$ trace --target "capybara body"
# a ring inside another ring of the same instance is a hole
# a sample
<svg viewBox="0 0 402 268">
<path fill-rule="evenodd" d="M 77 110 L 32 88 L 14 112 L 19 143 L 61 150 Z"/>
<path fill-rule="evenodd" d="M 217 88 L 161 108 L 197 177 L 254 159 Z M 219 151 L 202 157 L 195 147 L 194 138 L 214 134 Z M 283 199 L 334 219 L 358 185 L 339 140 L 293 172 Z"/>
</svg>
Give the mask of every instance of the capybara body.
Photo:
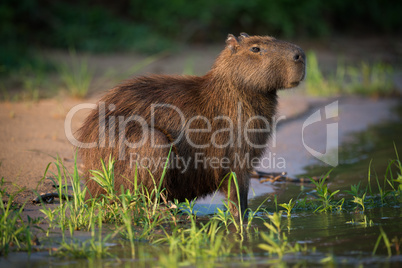
<svg viewBox="0 0 402 268">
<path fill-rule="evenodd" d="M 243 33 L 238 37 L 229 34 L 225 47 L 208 73 L 202 77 L 191 76 L 152 75 L 140 77 L 129 80 L 106 93 L 88 117 L 79 131 L 79 141 L 92 145 L 79 149 L 86 169 L 87 186 L 91 195 L 96 196 L 103 192 L 101 186 L 91 179 L 90 170 L 101 169 L 101 158 L 106 162 L 110 156 L 115 159 L 115 188 L 118 192 L 122 185 L 127 189 L 134 189 L 134 178 L 151 192 L 163 177 L 162 186 L 168 199 L 182 201 L 204 196 L 219 190 L 231 199 L 231 212 L 239 216 L 237 206 L 239 201 L 242 213 L 247 209 L 247 198 L 249 187 L 249 175 L 253 168 L 253 163 L 262 155 L 271 132 L 272 119 L 276 112 L 277 100 L 277 89 L 296 87 L 305 75 L 305 54 L 298 46 L 267 36 L 250 36 Z M 238 183 L 240 200 L 238 200 L 235 186 L 232 180 L 229 193 L 229 172 L 235 172 Z M 167 159 L 169 154 L 168 167 L 164 168 Z"/>
</svg>

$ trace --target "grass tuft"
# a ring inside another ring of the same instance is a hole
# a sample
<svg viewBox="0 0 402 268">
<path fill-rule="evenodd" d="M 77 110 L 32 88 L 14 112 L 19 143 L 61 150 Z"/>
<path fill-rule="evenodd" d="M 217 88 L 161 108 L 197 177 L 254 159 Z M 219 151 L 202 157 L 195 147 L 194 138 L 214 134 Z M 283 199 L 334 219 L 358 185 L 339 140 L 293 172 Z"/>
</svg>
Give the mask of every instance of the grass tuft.
<svg viewBox="0 0 402 268">
<path fill-rule="evenodd" d="M 69 93 L 72 97 L 79 98 L 83 98 L 87 96 L 93 77 L 93 72 L 89 70 L 88 64 L 86 59 L 79 59 L 76 54 L 74 50 L 70 50 L 71 65 L 67 64 L 68 63 L 63 63 L 58 66 L 58 70 L 60 78 L 65 85 Z"/>
<path fill-rule="evenodd" d="M 307 93 L 314 96 L 331 96 L 344 94 L 347 95 L 358 95 L 376 97 L 384 97 L 391 96 L 396 94 L 395 85 L 393 81 L 394 75 L 394 69 L 389 65 L 382 62 L 373 62 L 375 63 L 361 62 L 358 66 L 351 65 L 347 65 L 341 60 L 338 61 L 336 69 L 334 73 L 331 73 L 325 77 L 320 68 L 316 54 L 311 51 L 307 51 L 307 74 L 306 81 Z"/>
<path fill-rule="evenodd" d="M 7 256 L 10 251 L 18 250 L 18 251 L 22 250 L 31 253 L 34 239 L 34 235 L 29 224 L 25 223 L 22 218 L 22 213 L 24 209 L 25 204 L 19 207 L 14 207 L 13 201 L 15 197 L 21 190 L 15 193 L 11 194 L 7 194 L 4 188 L 4 178 L 1 178 L 0 183 L 0 196 L 1 200 L 0 205 L 0 256 L 2 255 Z"/>
<path fill-rule="evenodd" d="M 354 218 L 347 223 L 364 228 L 371 228 L 376 224 L 370 218 L 369 210 L 375 207 L 390 206 L 400 206 L 401 201 L 400 196 L 401 192 L 399 179 L 402 172 L 402 166 L 396 151 L 397 158 L 391 161 L 382 182 L 376 177 L 378 188 L 362 188 L 360 183 L 351 187 L 350 191 L 344 191 L 352 197 L 339 199 L 339 190 L 330 191 L 326 178 L 330 172 L 324 175 L 318 182 L 314 181 L 314 196 L 297 198 L 278 205 L 287 211 L 287 223 L 282 222 L 282 212 L 268 213 L 263 207 L 267 199 L 254 211 L 249 209 L 239 214 L 247 213 L 247 220 L 230 213 L 231 206 L 240 207 L 240 203 L 234 203 L 228 198 L 223 204 L 226 209 L 219 209 L 214 215 L 207 217 L 198 215 L 194 200 L 167 202 L 165 196 L 165 189 L 162 188 L 165 171 L 161 178 L 154 179 L 154 190 L 146 191 L 136 173 L 132 179 L 135 187 L 118 191 L 114 188 L 114 160 L 102 161 L 102 170 L 92 171 L 93 179 L 106 190 L 101 197 L 85 199 L 87 189 L 82 184 L 75 161 L 72 173 L 67 170 L 60 158 L 56 158 L 53 164 L 56 170 L 52 175 L 58 186 L 57 190 L 60 196 L 75 195 L 71 200 L 61 198 L 55 209 L 42 203 L 42 211 L 46 216 L 45 220 L 48 225 L 45 238 L 50 240 L 56 231 L 62 235 L 48 250 L 56 256 L 64 258 L 85 258 L 92 260 L 107 258 L 118 258 L 119 254 L 113 247 L 125 249 L 133 260 L 148 258 L 153 260 L 140 260 L 159 266 L 203 266 L 218 262 L 232 261 L 234 256 L 240 260 L 253 260 L 254 256 L 248 243 L 254 243 L 275 261 L 282 261 L 289 255 L 313 252 L 315 248 L 287 239 L 293 231 L 291 214 L 301 210 L 322 213 L 329 213 L 340 210 L 354 212 L 359 209 L 362 213 L 353 213 Z M 34 237 L 31 226 L 38 222 L 38 219 L 28 219 L 27 223 L 21 219 L 22 208 L 12 209 L 12 194 L 7 204 L 1 206 L 1 253 L 5 255 L 12 250 L 32 250 Z M 401 240 L 397 238 L 389 239 L 382 229 L 373 251 L 374 255 L 383 240 L 388 252 L 399 252 Z M 239 188 L 236 175 L 230 172 L 225 178 L 239 197 Z M 84 232 L 88 238 L 83 239 L 76 236 Z M 0 188 L 2 198 L 6 196 L 2 186 Z M 261 221 L 261 225 L 256 225 L 256 221 Z M 169 167 L 166 161 L 165 170 Z M 50 170 L 48 165 L 45 174 Z M 278 207 L 277 199 L 274 204 Z"/>
</svg>

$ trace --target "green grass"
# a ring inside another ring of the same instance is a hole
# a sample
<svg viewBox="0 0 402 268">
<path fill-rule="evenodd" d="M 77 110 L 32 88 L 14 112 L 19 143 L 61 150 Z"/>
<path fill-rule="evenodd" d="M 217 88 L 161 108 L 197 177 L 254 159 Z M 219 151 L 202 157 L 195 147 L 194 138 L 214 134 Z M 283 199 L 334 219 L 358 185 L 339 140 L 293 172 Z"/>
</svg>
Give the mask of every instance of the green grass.
<svg viewBox="0 0 402 268">
<path fill-rule="evenodd" d="M 372 253 L 374 256 L 376 252 L 379 245 L 381 241 L 382 240 L 383 240 L 387 250 L 388 256 L 388 257 L 392 256 L 391 245 L 389 240 L 385 232 L 381 226 L 380 229 L 380 234 L 375 245 L 375 246 Z"/>
<path fill-rule="evenodd" d="M 155 185 L 155 189 L 149 193 L 139 184 L 131 191 L 123 189 L 117 192 L 114 186 L 114 160 L 110 158 L 107 162 L 102 162 L 102 169 L 98 171 L 92 171 L 92 178 L 105 189 L 105 194 L 100 197 L 87 200 L 84 199 L 86 188 L 79 187 L 79 179 L 76 163 L 72 174 L 67 171 L 60 159 L 56 158 L 54 164 L 57 171 L 52 175 L 59 186 L 57 189 L 60 195 L 68 195 L 67 185 L 71 185 L 74 198 L 70 200 L 60 199 L 58 207 L 52 210 L 44 204 L 42 210 L 46 217 L 49 227 L 47 234 L 56 229 L 60 230 L 62 234 L 61 242 L 54 254 L 61 257 L 78 258 L 98 258 L 114 256 L 107 243 L 116 243 L 128 247 L 132 259 L 138 258 L 139 245 L 144 242 L 164 249 L 158 255 L 158 265 L 197 265 L 215 260 L 221 260 L 231 257 L 234 251 L 245 250 L 240 244 L 233 242 L 237 234 L 241 241 L 252 232 L 252 221 L 257 219 L 265 221 L 271 216 L 264 217 L 256 216 L 264 212 L 261 207 L 254 211 L 248 211 L 249 218 L 246 222 L 242 217 L 234 216 L 226 210 L 222 210 L 208 219 L 199 219 L 194 208 L 194 202 L 188 200 L 183 203 L 172 203 L 164 201 L 164 189 L 161 189 L 161 183 Z M 90 238 L 86 241 L 81 241 L 73 238 L 76 231 L 91 231 Z M 238 194 L 239 188 L 235 174 L 230 172 L 227 177 Z M 279 251 L 281 255 L 295 251 L 299 246 L 294 247 L 285 240 L 285 252 Z M 227 208 L 240 205 L 226 200 L 224 204 Z M 103 223 L 108 223 L 108 231 L 103 229 Z M 287 237 L 281 235 L 278 243 Z M 278 253 L 276 248 L 272 253 L 275 257 Z M 109 235 L 102 235 L 103 231 Z M 135 175 L 134 182 L 138 179 Z"/>
<path fill-rule="evenodd" d="M 18 69 L 8 73 L 0 83 L 0 99 L 6 101 L 28 101 L 36 102 L 42 99 L 57 96 L 63 90 L 70 96 L 77 98 L 83 98 L 87 97 L 91 86 L 95 86 L 113 81 L 113 83 L 118 83 L 131 77 L 149 65 L 159 60 L 168 55 L 168 50 L 148 56 L 142 60 L 135 63 L 125 71 L 118 72 L 112 68 L 107 69 L 102 75 L 95 80 L 94 75 L 95 69 L 88 64 L 87 57 L 77 55 L 74 50 L 69 50 L 69 59 L 65 62 L 54 63 L 46 62 L 39 62 L 34 65 L 29 63 L 22 66 Z"/>
<path fill-rule="evenodd" d="M 86 58 L 78 58 L 75 51 L 70 50 L 71 65 L 65 63 L 61 63 L 58 67 L 58 72 L 61 80 L 64 84 L 68 92 L 72 97 L 79 98 L 83 98 L 87 96 L 91 83 L 93 79 L 93 71 L 90 70 Z"/>
<path fill-rule="evenodd" d="M 58 93 L 58 88 L 64 88 L 70 96 L 77 98 L 83 98 L 87 96 L 92 84 L 94 84 L 94 71 L 88 64 L 87 58 L 78 56 L 74 50 L 70 50 L 70 62 L 62 62 L 57 64 L 44 62 L 27 63 L 7 74 L 5 81 L 0 83 L 1 99 L 8 101 L 37 101 L 42 98 L 54 96 Z M 395 71 L 392 66 L 382 62 L 362 62 L 356 65 L 345 64 L 344 60 L 339 59 L 335 70 L 327 74 L 323 73 L 318 61 L 317 55 L 312 51 L 307 51 L 307 68 L 306 87 L 308 95 L 317 96 L 356 95 L 375 97 L 388 97 L 397 94 L 393 80 Z M 117 82 L 128 78 L 152 63 L 168 55 L 168 49 L 148 56 L 143 60 L 134 64 L 124 72 L 118 73 L 112 69 L 107 70 L 102 77 L 107 80 L 111 79 Z M 190 57 L 184 61 L 183 75 L 194 75 L 194 59 Z M 52 77 L 55 69 L 57 73 L 57 78 Z M 13 88 L 21 88 L 17 91 Z"/>
<path fill-rule="evenodd" d="M 396 159 L 390 160 L 386 169 L 386 171 L 382 180 L 377 175 L 371 172 L 371 162 L 368 168 L 367 187 L 362 190 L 360 181 L 357 185 L 351 185 L 351 190 L 346 190 L 341 194 L 347 194 L 351 198 L 340 198 L 336 196 L 342 193 L 340 190 L 331 191 L 326 180 L 331 172 L 331 170 L 324 175 L 317 181 L 311 180 L 315 187 L 313 193 L 298 199 L 294 202 L 292 198 L 288 203 L 279 204 L 286 210 L 289 216 L 291 216 L 291 211 L 312 211 L 316 212 L 347 211 L 351 210 L 364 212 L 368 209 L 389 206 L 387 207 L 401 206 L 402 202 L 402 165 L 396 147 L 395 148 Z M 377 189 L 372 188 L 371 181 L 376 181 Z"/>
<path fill-rule="evenodd" d="M 307 93 L 314 96 L 331 96 L 344 94 L 345 95 L 358 95 L 376 97 L 386 97 L 396 95 L 395 85 L 393 81 L 394 77 L 394 70 L 392 66 L 382 62 L 375 62 L 371 63 L 362 61 L 359 65 L 346 65 L 343 60 L 338 60 L 336 70 L 325 76 L 320 68 L 316 54 L 312 51 L 307 51 L 307 72 L 306 83 Z"/>
<path fill-rule="evenodd" d="M 283 203 L 278 205 L 281 206 L 283 208 L 285 208 L 287 212 L 287 216 L 289 217 L 291 216 L 291 212 L 294 207 L 297 204 L 293 202 L 292 204 L 293 199 L 290 199 L 288 203 Z"/>
<path fill-rule="evenodd" d="M 56 209 L 43 204 L 41 210 L 45 216 L 44 221 L 49 228 L 42 230 L 36 230 L 45 233 L 42 250 L 49 250 L 52 255 L 62 258 L 80 258 L 94 260 L 105 258 L 119 258 L 119 253 L 114 248 L 122 248 L 134 261 L 142 258 L 153 259 L 153 264 L 160 266 L 207 266 L 211 263 L 231 261 L 233 257 L 244 259 L 244 264 L 253 259 L 254 255 L 248 244 L 255 240 L 259 248 L 275 261 L 281 262 L 285 256 L 295 254 L 310 254 L 315 248 L 289 240 L 288 236 L 292 233 L 291 222 L 291 215 L 300 211 L 309 211 L 313 213 L 330 213 L 334 211 L 343 211 L 358 212 L 356 217 L 347 223 L 367 228 L 373 228 L 373 222 L 366 212 L 375 207 L 390 206 L 401 206 L 401 182 L 402 167 L 398 154 L 395 160 L 391 160 L 382 183 L 375 175 L 374 179 L 378 182 L 378 189 L 362 188 L 360 184 L 352 185 L 350 191 L 344 191 L 349 197 L 338 198 L 339 190 L 330 190 L 326 179 L 330 173 L 325 174 L 318 182 L 314 182 L 314 196 L 293 199 L 278 206 L 286 210 L 288 217 L 286 225 L 282 220 L 282 211 L 269 213 L 262 207 L 266 200 L 254 211 L 247 209 L 248 219 L 232 215 L 229 211 L 230 206 L 240 206 L 228 200 L 224 201 L 224 209 L 219 209 L 214 215 L 207 217 L 198 216 L 192 199 L 182 203 L 166 201 L 161 183 L 154 183 L 153 191 L 147 191 L 139 182 L 136 174 L 133 179 L 135 186 L 131 191 L 121 188 L 118 192 L 114 187 L 114 160 L 110 158 L 102 164 L 102 170 L 92 172 L 92 178 L 106 190 L 101 197 L 85 199 L 86 188 L 82 186 L 76 162 L 71 173 L 57 157 L 53 164 L 55 168 L 52 176 L 58 186 L 57 190 L 60 196 L 73 195 L 71 200 L 59 198 Z M 34 232 L 32 228 L 38 220 L 34 219 L 24 220 L 21 208 L 13 210 L 10 201 L 2 207 L 1 252 L 5 255 L 11 251 L 18 250 L 32 251 L 33 246 Z M 398 238 L 389 239 L 383 230 L 374 246 L 374 254 L 382 242 L 395 254 L 401 242 Z M 232 172 L 225 177 L 239 193 L 236 175 Z M 76 238 L 78 232 L 87 234 L 85 240 Z M 0 186 L 2 198 L 6 191 Z M 47 241 L 53 241 L 50 249 Z M 48 165 L 45 174 L 50 170 Z M 369 172 L 370 178 L 374 176 Z"/>
<path fill-rule="evenodd" d="M 53 87 L 51 77 L 54 72 L 54 64 L 44 60 L 43 60 L 32 63 L 28 62 L 16 69 L 7 73 L 7 76 L 2 77 L 0 84 L 0 99 L 6 101 L 30 101 L 37 102 L 39 99 L 54 96 L 56 92 L 54 85 Z"/>
<path fill-rule="evenodd" d="M 7 256 L 10 251 L 19 251 L 21 250 L 31 252 L 34 242 L 34 236 L 32 228 L 35 226 L 31 224 L 31 219 L 27 223 L 22 220 L 22 213 L 26 204 L 21 205 L 20 207 L 16 207 L 13 203 L 14 197 L 21 191 L 11 194 L 7 194 L 4 188 L 4 178 L 1 178 L 0 185 L 0 195 L 1 199 L 0 208 L 0 256 Z"/>
<path fill-rule="evenodd" d="M 267 214 L 270 221 L 263 224 L 270 230 L 270 235 L 263 233 L 261 234 L 262 238 L 266 243 L 259 244 L 260 248 L 266 251 L 271 255 L 276 254 L 279 258 L 279 259 L 283 258 L 284 254 L 301 252 L 302 251 L 308 251 L 306 246 L 302 247 L 299 243 L 290 244 L 286 235 L 282 230 L 281 217 L 281 213 L 276 212 L 272 215 Z"/>
<path fill-rule="evenodd" d="M 328 82 L 324 77 L 320 68 L 319 69 L 318 60 L 316 54 L 312 51 L 308 51 L 306 54 L 307 58 L 306 77 L 306 83 L 307 93 L 311 95 L 327 95 L 335 93 L 330 91 L 331 89 L 328 84 Z"/>
<path fill-rule="evenodd" d="M 167 50 L 161 52 L 150 55 L 146 57 L 142 60 L 133 64 L 131 67 L 124 71 L 119 71 L 118 73 L 115 69 L 111 68 L 110 68 L 105 72 L 104 76 L 108 79 L 110 79 L 117 83 L 119 83 L 123 80 L 127 79 L 133 76 L 151 64 L 169 55 L 169 53 Z"/>
<path fill-rule="evenodd" d="M 312 179 L 311 178 L 311 182 L 316 186 L 316 193 L 318 198 L 317 199 L 319 204 L 315 211 L 324 212 L 331 211 L 335 209 L 341 210 L 344 200 L 342 199 L 336 202 L 333 201 L 334 197 L 340 190 L 336 190 L 332 192 L 329 190 L 328 186 L 325 182 L 327 178 L 328 178 L 331 171 L 328 172 L 328 173 L 321 177 L 319 181 L 317 182 Z"/>
<path fill-rule="evenodd" d="M 363 215 L 363 219 L 361 220 L 355 221 L 353 218 L 351 221 L 345 222 L 348 224 L 358 225 L 359 226 L 370 227 L 374 225 L 373 221 L 368 219 L 367 215 Z"/>
</svg>

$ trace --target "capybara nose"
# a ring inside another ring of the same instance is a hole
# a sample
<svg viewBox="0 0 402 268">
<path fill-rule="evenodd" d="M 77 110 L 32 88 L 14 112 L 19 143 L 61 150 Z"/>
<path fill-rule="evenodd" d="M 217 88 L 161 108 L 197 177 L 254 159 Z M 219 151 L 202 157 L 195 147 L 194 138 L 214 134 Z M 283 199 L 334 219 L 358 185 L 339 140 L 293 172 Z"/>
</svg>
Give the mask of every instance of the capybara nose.
<svg viewBox="0 0 402 268">
<path fill-rule="evenodd" d="M 296 62 L 300 62 L 305 63 L 305 59 L 306 57 L 304 52 L 300 49 L 301 50 L 297 50 L 293 56 L 293 60 Z"/>
</svg>

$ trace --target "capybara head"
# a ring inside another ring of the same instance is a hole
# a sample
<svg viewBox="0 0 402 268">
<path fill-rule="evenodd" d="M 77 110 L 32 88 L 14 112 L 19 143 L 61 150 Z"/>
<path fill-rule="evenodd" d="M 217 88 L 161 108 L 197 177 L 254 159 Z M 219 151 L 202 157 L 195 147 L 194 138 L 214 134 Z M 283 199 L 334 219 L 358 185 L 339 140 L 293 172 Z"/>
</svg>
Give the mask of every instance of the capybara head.
<svg viewBox="0 0 402 268">
<path fill-rule="evenodd" d="M 231 81 L 235 87 L 242 89 L 253 89 L 259 91 L 263 91 L 290 88 L 297 86 L 304 79 L 306 60 L 305 54 L 301 48 L 293 44 L 273 38 L 269 36 L 250 36 L 245 33 L 241 33 L 239 37 L 229 34 L 226 41 L 227 45 L 217 60 L 214 69 Z"/>
</svg>

